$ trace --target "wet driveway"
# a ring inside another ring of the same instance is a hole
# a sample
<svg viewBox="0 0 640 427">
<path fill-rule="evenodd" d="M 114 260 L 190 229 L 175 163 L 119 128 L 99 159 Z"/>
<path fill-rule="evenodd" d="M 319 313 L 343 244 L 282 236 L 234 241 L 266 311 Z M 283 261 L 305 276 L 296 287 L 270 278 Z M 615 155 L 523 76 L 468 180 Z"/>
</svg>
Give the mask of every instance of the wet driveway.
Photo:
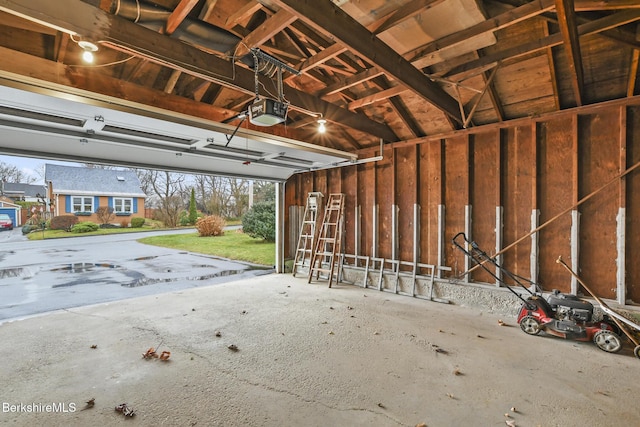
<svg viewBox="0 0 640 427">
<path fill-rule="evenodd" d="M 19 230 L 0 234 L 0 322 L 50 311 L 106 302 L 215 284 L 271 272 L 274 270 L 210 256 L 141 244 L 134 240 L 151 235 L 174 233 L 192 233 L 194 230 L 185 230 L 55 239 L 40 241 L 29 241 L 22 237 Z"/>
</svg>

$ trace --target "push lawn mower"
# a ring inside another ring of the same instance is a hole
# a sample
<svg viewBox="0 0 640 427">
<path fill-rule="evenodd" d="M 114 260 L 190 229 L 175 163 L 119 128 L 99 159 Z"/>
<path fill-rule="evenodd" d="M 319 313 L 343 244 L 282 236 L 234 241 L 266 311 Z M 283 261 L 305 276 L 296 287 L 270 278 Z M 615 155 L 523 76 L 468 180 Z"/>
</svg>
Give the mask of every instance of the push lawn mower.
<svg viewBox="0 0 640 427">
<path fill-rule="evenodd" d="M 542 297 L 540 287 L 530 280 L 515 274 L 499 265 L 497 261 L 479 248 L 475 242 L 468 240 L 464 233 L 458 233 L 452 240 L 453 244 L 474 262 L 519 298 L 523 303 L 516 320 L 524 332 L 531 335 L 536 335 L 543 331 L 551 335 L 578 341 L 592 341 L 603 351 L 614 353 L 622 348 L 621 332 L 625 334 L 635 345 L 634 355 L 640 359 L 640 345 L 632 333 L 627 331 L 625 325 L 639 331 L 640 326 L 632 322 L 609 308 L 605 303 L 595 296 L 576 274 L 559 258 L 557 262 L 563 265 L 594 298 L 600 306 L 602 313 L 594 313 L 594 306 L 590 302 L 580 299 L 576 295 L 564 294 L 554 289 L 547 300 Z M 504 282 L 503 277 L 510 279 L 526 291 L 524 297 Z M 486 265 L 495 267 L 494 271 Z"/>
</svg>

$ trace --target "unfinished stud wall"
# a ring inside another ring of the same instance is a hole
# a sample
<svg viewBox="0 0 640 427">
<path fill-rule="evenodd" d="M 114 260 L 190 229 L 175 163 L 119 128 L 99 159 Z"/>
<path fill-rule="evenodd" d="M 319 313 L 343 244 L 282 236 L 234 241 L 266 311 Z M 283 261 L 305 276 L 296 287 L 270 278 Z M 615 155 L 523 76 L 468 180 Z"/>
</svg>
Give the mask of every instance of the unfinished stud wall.
<svg viewBox="0 0 640 427">
<path fill-rule="evenodd" d="M 488 253 L 495 253 L 549 220 L 553 221 L 500 256 L 503 266 L 517 274 L 537 280 L 545 290 L 558 289 L 565 292 L 579 292 L 578 284 L 555 261 L 561 255 L 599 296 L 621 302 L 640 302 L 640 196 L 640 167 L 621 178 L 615 178 L 640 161 L 640 105 L 612 103 L 533 119 L 475 128 L 438 138 L 427 138 L 386 145 L 382 161 L 294 175 L 286 184 L 287 206 L 304 206 L 307 192 L 346 193 L 345 224 L 345 253 L 449 266 L 456 278 L 471 267 L 465 256 L 451 245 L 451 238 L 463 230 Z M 478 268 L 468 274 L 465 280 L 494 284 L 496 280 Z M 284 253 L 293 258 L 296 247 L 289 243 Z M 294 234 L 297 224 L 291 224 L 287 231 Z M 361 157 L 380 154 L 372 151 Z"/>
</svg>

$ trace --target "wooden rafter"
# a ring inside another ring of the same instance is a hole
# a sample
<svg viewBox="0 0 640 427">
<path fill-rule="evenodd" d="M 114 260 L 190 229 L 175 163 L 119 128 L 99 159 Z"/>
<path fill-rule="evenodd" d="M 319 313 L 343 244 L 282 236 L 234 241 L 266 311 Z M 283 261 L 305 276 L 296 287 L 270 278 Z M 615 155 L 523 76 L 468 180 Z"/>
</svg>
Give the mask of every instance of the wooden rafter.
<svg viewBox="0 0 640 427">
<path fill-rule="evenodd" d="M 165 23 L 164 34 L 173 34 L 180 24 L 181 24 L 198 2 L 198 0 L 181 0 L 179 4 L 175 8 Z"/>
<path fill-rule="evenodd" d="M 400 85 L 375 93 L 371 95 L 360 98 L 352 102 L 348 105 L 349 110 L 354 110 L 370 104 L 396 96 L 401 93 L 406 92 L 408 89 L 402 85 Z"/>
<path fill-rule="evenodd" d="M 556 11 L 563 40 L 564 50 L 567 56 L 571 78 L 572 86 L 577 106 L 581 106 L 584 81 L 584 74 L 580 49 L 579 36 L 577 31 L 573 0 L 556 0 Z"/>
<path fill-rule="evenodd" d="M 297 15 L 299 19 L 317 31 L 331 35 L 355 53 L 384 70 L 388 75 L 404 85 L 416 94 L 429 102 L 446 114 L 460 122 L 462 118 L 456 102 L 452 97 L 425 76 L 390 47 L 351 17 L 328 0 L 324 0 L 311 3 L 292 0 L 273 0 L 276 4 L 292 13 Z"/>
<path fill-rule="evenodd" d="M 562 34 L 556 33 L 539 40 L 489 54 L 481 58 L 460 64 L 452 65 L 447 64 L 456 61 L 448 61 L 442 67 L 449 70 L 442 74 L 449 77 L 455 77 L 460 78 L 461 74 L 474 73 L 478 70 L 503 60 L 515 58 L 562 44 Z M 578 34 L 581 36 L 598 33 L 621 25 L 640 20 L 640 10 L 629 10 L 618 12 L 590 22 L 578 26 Z"/>
<path fill-rule="evenodd" d="M 406 107 L 402 100 L 399 96 L 389 97 L 388 101 L 391 108 L 415 138 L 416 137 L 426 136 L 423 130 Z M 382 90 L 390 89 L 390 85 L 384 76 L 379 76 L 372 81 Z"/>
<path fill-rule="evenodd" d="M 255 0 L 251 0 L 251 1 L 241 8 L 236 12 L 228 17 L 225 23 L 225 28 L 229 29 L 234 27 L 235 25 L 251 16 L 261 9 L 262 5 Z"/>
<path fill-rule="evenodd" d="M 218 0 L 205 0 L 205 2 L 204 6 L 201 11 L 199 17 L 199 19 L 203 21 L 207 21 L 213 12 L 215 6 Z"/>
<path fill-rule="evenodd" d="M 233 54 L 236 56 L 241 57 L 247 54 L 251 48 L 257 47 L 261 45 L 295 21 L 297 17 L 285 10 L 281 10 L 269 18 L 255 30 L 249 34 L 240 41 L 236 50 Z"/>
<path fill-rule="evenodd" d="M 375 34 L 379 34 L 397 25 L 406 20 L 418 15 L 431 8 L 443 2 L 445 0 L 413 0 L 397 9 L 390 14 L 375 22 L 367 27 L 371 31 Z"/>
<path fill-rule="evenodd" d="M 560 103 L 558 85 L 557 77 L 556 72 L 555 61 L 553 55 L 553 50 L 550 46 L 546 50 L 546 54 L 548 59 L 550 75 L 550 79 L 552 87 L 553 92 L 554 106 L 556 110 L 560 110 Z M 543 28 L 544 33 L 546 38 L 550 34 L 549 27 L 549 23 L 544 23 Z"/>
<path fill-rule="evenodd" d="M 156 33 L 123 18 L 109 14 L 88 4 L 74 0 L 59 0 L 53 3 L 48 0 L 32 0 L 26 1 L 0 0 L 0 9 L 12 13 L 40 21 L 45 21 L 49 24 L 70 33 L 82 34 L 97 40 L 103 40 L 102 47 L 111 48 L 177 69 L 185 73 L 249 94 L 254 94 L 254 73 L 248 69 L 234 66 L 229 62 L 182 42 Z M 322 100 L 317 97 L 286 86 L 284 95 L 291 103 L 291 107 L 322 113 L 325 118 L 388 141 L 394 141 L 398 138 L 387 125 L 376 122 L 361 114 L 354 113 Z M 102 22 L 99 26 L 94 22 Z"/>
<path fill-rule="evenodd" d="M 531 2 L 524 5 L 472 26 L 466 29 L 441 38 L 425 45 L 414 49 L 404 54 L 405 59 L 409 60 L 415 66 L 419 68 L 424 66 L 423 59 L 434 52 L 464 41 L 473 37 L 500 30 L 550 10 L 554 8 L 555 0 L 541 0 Z"/>
<path fill-rule="evenodd" d="M 319 65 L 324 63 L 329 60 L 346 51 L 348 49 L 340 44 L 336 43 L 324 49 L 319 52 L 296 66 L 295 67 L 297 70 L 303 73 Z"/>
<path fill-rule="evenodd" d="M 327 87 L 320 92 L 320 96 L 327 96 L 347 89 L 356 85 L 372 79 L 381 75 L 385 73 L 378 67 L 373 67 L 369 69 L 355 75 L 341 79 L 340 81 Z"/>
</svg>

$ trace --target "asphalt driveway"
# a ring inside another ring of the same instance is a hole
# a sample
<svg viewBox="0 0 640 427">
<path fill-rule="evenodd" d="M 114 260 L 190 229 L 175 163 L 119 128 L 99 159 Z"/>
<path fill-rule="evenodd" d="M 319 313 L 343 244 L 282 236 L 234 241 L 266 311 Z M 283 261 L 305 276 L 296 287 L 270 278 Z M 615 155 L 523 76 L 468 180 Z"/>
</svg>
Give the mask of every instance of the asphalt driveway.
<svg viewBox="0 0 640 427">
<path fill-rule="evenodd" d="M 162 234 L 193 233 L 191 229 L 43 240 L 32 242 L 22 235 L 19 229 L 0 233 L 0 322 L 27 317 L 32 315 L 69 308 L 222 283 L 233 280 L 269 273 L 274 270 L 258 266 L 211 256 L 145 245 L 135 241 L 142 237 Z"/>
</svg>

